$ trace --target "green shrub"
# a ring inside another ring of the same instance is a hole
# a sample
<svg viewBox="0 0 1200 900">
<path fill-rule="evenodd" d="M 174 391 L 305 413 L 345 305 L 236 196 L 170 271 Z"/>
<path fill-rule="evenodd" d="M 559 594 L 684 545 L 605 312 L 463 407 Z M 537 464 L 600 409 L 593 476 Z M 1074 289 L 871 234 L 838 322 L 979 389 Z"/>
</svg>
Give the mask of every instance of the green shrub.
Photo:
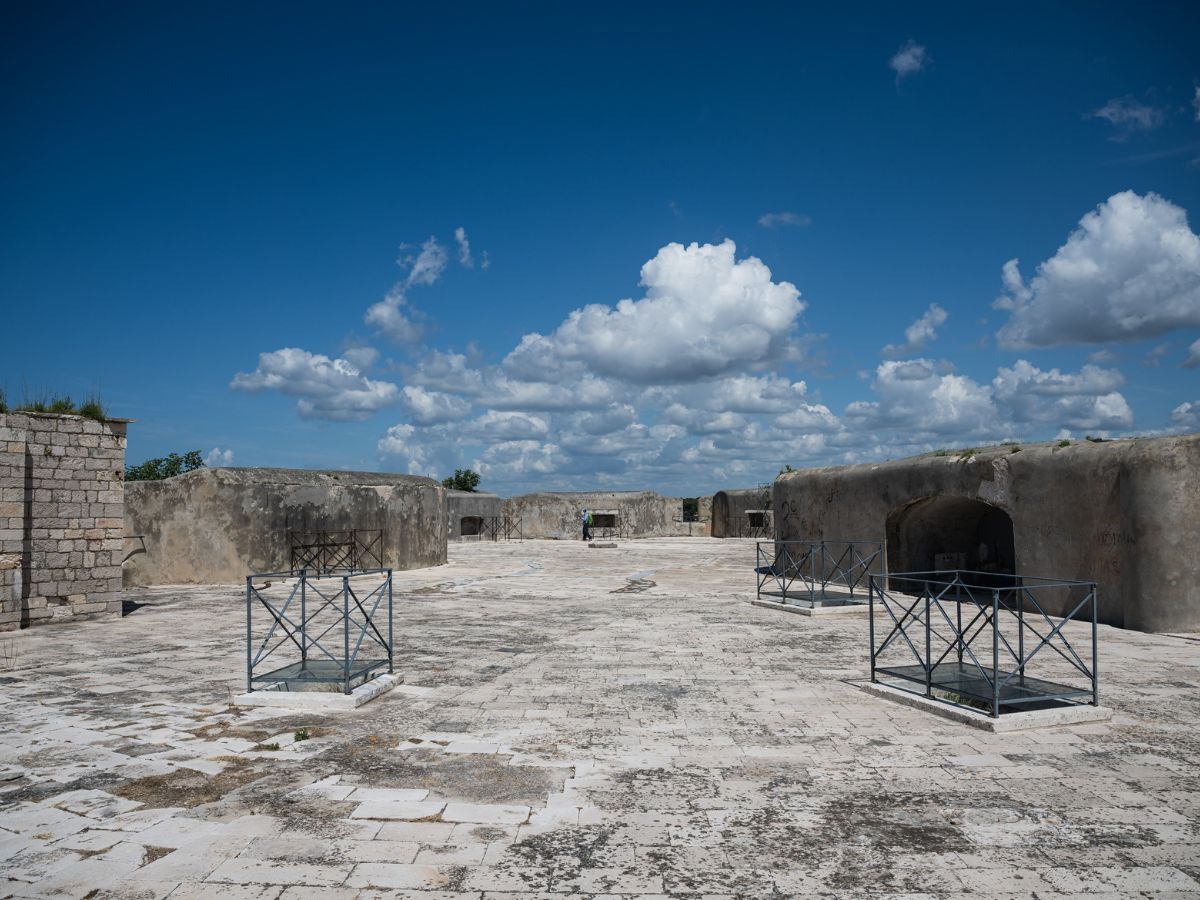
<svg viewBox="0 0 1200 900">
<path fill-rule="evenodd" d="M 482 477 L 476 472 L 470 469 L 456 469 L 454 475 L 443 479 L 442 483 L 444 487 L 455 490 L 471 492 L 476 492 Z"/>
<path fill-rule="evenodd" d="M 184 454 L 171 453 L 165 458 L 151 459 L 137 466 L 126 466 L 125 481 L 144 481 L 161 480 L 179 475 L 206 466 L 198 449 Z"/>
</svg>

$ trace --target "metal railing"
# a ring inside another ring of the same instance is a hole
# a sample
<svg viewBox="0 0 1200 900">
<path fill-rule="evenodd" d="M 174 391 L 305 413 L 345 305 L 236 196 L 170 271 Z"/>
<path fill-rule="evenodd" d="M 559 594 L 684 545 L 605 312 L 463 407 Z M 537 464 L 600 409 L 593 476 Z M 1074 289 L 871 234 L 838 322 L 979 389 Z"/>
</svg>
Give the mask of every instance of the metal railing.
<svg viewBox="0 0 1200 900">
<path fill-rule="evenodd" d="M 481 530 L 481 539 L 486 539 L 494 541 L 523 540 L 520 518 L 507 515 L 484 518 Z"/>
<path fill-rule="evenodd" d="M 392 570 L 383 568 L 336 575 L 309 572 L 253 574 L 246 578 L 247 692 L 264 688 L 292 690 L 315 684 L 339 684 L 346 695 L 385 667 L 389 673 L 394 672 L 392 615 L 393 611 Z M 274 667 L 269 671 L 261 671 L 268 659 Z M 267 619 L 256 618 L 255 612 L 266 612 Z"/>
<path fill-rule="evenodd" d="M 760 539 L 774 538 L 773 513 L 768 509 L 746 512 L 732 517 L 729 523 L 730 537 Z"/>
<path fill-rule="evenodd" d="M 832 600 L 866 602 L 869 576 L 883 572 L 883 543 L 879 541 L 839 540 L 776 540 L 757 542 L 756 593 L 760 600 L 765 592 L 770 596 L 778 595 L 781 602 L 787 604 L 793 597 L 814 606 Z M 836 596 L 831 596 L 831 588 L 837 588 Z"/>
<path fill-rule="evenodd" d="M 344 530 L 288 530 L 289 554 L 289 566 L 292 573 L 307 570 L 321 573 L 361 571 L 385 566 L 383 529 L 348 529 Z"/>
<path fill-rule="evenodd" d="M 917 693 L 913 686 L 921 685 L 925 697 L 985 711 L 993 717 L 1033 705 L 1088 702 L 1099 706 L 1097 626 L 1098 612 L 1096 583 L 958 570 L 937 572 L 874 574 L 869 577 L 871 680 L 876 683 L 881 675 L 901 681 L 894 686 Z M 1076 618 L 1089 627 L 1090 651 L 1080 652 L 1064 630 Z M 1050 607 L 1067 611 L 1059 617 L 1048 613 Z M 1036 675 L 1030 668 L 1036 658 L 1040 666 Z"/>
</svg>

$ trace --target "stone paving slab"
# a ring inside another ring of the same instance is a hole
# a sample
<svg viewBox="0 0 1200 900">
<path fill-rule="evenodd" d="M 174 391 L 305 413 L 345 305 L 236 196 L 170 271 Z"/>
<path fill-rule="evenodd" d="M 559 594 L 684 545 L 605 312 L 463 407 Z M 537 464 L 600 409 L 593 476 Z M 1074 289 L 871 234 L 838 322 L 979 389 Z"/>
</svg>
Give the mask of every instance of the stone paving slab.
<svg viewBox="0 0 1200 900">
<path fill-rule="evenodd" d="M 449 566 L 396 574 L 397 687 L 364 708 L 339 710 L 243 709 L 232 702 L 244 687 L 244 597 L 239 586 L 155 588 L 129 592 L 139 608 L 125 619 L 61 625 L 13 635 L 14 665 L 0 676 L 0 897 L 467 900 L 843 897 L 1200 897 L 1200 645 L 1195 636 L 1154 636 L 1102 628 L 1102 695 L 1112 720 L 996 735 L 867 694 L 854 685 L 867 677 L 867 622 L 857 616 L 799 617 L 754 607 L 753 542 L 684 538 L 626 542 L 601 554 L 576 541 L 454 544 Z"/>
</svg>

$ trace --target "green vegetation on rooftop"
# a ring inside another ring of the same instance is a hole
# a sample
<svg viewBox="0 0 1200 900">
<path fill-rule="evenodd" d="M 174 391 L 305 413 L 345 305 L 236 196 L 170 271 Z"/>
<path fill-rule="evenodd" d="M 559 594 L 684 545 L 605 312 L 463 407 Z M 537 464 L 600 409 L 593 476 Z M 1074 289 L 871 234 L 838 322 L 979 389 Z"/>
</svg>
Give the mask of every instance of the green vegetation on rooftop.
<svg viewBox="0 0 1200 900">
<path fill-rule="evenodd" d="M 98 396 L 94 395 L 87 397 L 83 402 L 78 404 L 67 395 L 52 394 L 54 395 L 39 394 L 32 397 L 28 396 L 21 404 L 9 407 L 5 390 L 0 387 L 0 413 L 14 412 L 45 413 L 50 414 L 75 415 L 101 422 L 107 421 L 107 413 Z"/>
</svg>

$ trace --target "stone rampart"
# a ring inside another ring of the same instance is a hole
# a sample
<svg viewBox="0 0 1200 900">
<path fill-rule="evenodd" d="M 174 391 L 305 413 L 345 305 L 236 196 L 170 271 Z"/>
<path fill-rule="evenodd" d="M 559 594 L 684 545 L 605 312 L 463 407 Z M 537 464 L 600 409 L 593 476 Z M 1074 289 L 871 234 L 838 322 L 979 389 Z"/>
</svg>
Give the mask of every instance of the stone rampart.
<svg viewBox="0 0 1200 900">
<path fill-rule="evenodd" d="M 510 500 L 512 514 L 520 519 L 522 535 L 526 538 L 563 539 L 581 539 L 581 511 L 586 508 L 604 515 L 613 515 L 617 523 L 613 536 L 626 538 L 667 537 L 697 535 L 707 532 L 706 523 L 682 523 L 682 498 L 666 497 L 650 491 L 621 491 L 616 492 L 541 492 L 517 496 Z"/>
<path fill-rule="evenodd" d="M 1200 435 L 1147 439 L 994 447 L 961 453 L 933 454 L 883 463 L 797 470 L 780 476 L 773 487 L 777 536 L 781 539 L 886 540 L 889 572 L 963 568 L 1097 582 L 1101 622 L 1151 632 L 1200 631 Z"/>
<path fill-rule="evenodd" d="M 126 585 L 189 583 L 238 583 L 251 573 L 281 571 L 290 567 L 289 531 L 383 530 L 385 566 L 400 570 L 445 564 L 447 546 L 446 490 L 430 478 L 395 474 L 256 468 L 205 468 L 161 481 L 131 482 L 126 490 Z"/>
</svg>

